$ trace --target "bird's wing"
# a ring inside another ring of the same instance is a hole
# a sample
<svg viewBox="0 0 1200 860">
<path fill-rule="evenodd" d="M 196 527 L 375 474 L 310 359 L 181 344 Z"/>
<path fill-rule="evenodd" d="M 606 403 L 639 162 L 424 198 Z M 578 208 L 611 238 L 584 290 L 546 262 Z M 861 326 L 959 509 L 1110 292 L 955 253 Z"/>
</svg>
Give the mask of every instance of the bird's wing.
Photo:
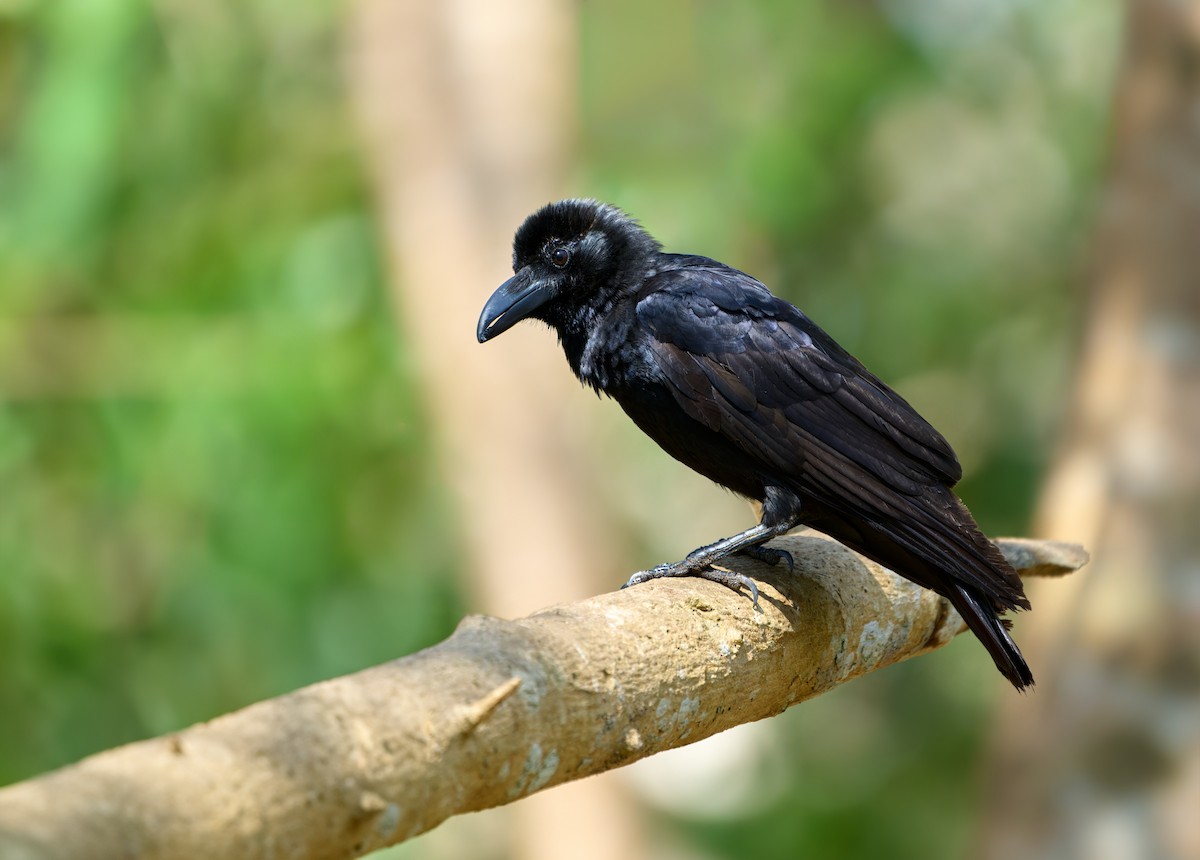
<svg viewBox="0 0 1200 860">
<path fill-rule="evenodd" d="M 688 415 L 734 442 L 768 470 L 816 495 L 866 511 L 896 513 L 903 496 L 922 496 L 931 485 L 952 486 L 961 476 L 961 468 L 949 444 L 907 402 L 874 376 L 796 308 L 772 295 L 762 284 L 745 274 L 714 263 L 660 271 L 636 307 L 637 316 L 650 335 L 649 344 L 674 399 Z"/>
</svg>

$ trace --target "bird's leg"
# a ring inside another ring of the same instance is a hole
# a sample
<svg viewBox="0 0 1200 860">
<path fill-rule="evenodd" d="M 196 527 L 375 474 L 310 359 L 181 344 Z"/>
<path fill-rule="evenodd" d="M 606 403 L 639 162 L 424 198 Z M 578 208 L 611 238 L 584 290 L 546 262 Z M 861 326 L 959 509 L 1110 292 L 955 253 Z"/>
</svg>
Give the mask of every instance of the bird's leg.
<svg viewBox="0 0 1200 860">
<path fill-rule="evenodd" d="M 790 552 L 769 547 L 762 544 L 751 544 L 740 549 L 734 550 L 731 554 L 738 554 L 772 566 L 776 565 L 784 561 L 790 573 L 794 568 L 794 562 Z M 721 541 L 699 548 L 688 554 L 687 559 L 691 559 L 703 553 L 707 552 Z"/>
<path fill-rule="evenodd" d="M 624 584 L 624 588 L 657 578 L 685 576 L 695 576 L 722 584 L 736 591 L 745 588 L 750 594 L 754 607 L 758 609 L 758 590 L 756 584 L 743 574 L 712 567 L 716 563 L 730 554 L 740 553 L 764 560 L 772 557 L 776 563 L 786 557 L 790 563 L 790 554 L 776 550 L 765 550 L 760 545 L 773 538 L 788 531 L 790 524 L 765 525 L 761 523 L 738 534 L 718 541 L 693 551 L 684 560 L 671 564 L 663 564 L 651 569 L 636 573 Z"/>
</svg>

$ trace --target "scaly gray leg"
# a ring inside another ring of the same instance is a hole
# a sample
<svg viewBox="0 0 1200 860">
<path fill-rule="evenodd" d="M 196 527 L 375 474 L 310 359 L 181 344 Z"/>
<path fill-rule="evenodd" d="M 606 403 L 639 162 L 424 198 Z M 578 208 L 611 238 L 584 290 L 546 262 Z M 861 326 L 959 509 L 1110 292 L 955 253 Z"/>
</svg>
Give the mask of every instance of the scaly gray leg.
<svg viewBox="0 0 1200 860">
<path fill-rule="evenodd" d="M 761 523 L 738 534 L 718 541 L 693 551 L 684 560 L 671 564 L 664 564 L 634 574 L 621 588 L 626 588 L 653 579 L 668 577 L 695 576 L 725 585 L 735 591 L 745 588 L 750 594 L 755 609 L 761 611 L 758 602 L 758 589 L 755 583 L 743 574 L 712 567 L 719 561 L 729 555 L 739 553 L 773 563 L 786 559 L 791 567 L 791 555 L 783 551 L 764 548 L 760 545 L 789 530 L 790 525 L 784 524 L 768 526 Z"/>
</svg>

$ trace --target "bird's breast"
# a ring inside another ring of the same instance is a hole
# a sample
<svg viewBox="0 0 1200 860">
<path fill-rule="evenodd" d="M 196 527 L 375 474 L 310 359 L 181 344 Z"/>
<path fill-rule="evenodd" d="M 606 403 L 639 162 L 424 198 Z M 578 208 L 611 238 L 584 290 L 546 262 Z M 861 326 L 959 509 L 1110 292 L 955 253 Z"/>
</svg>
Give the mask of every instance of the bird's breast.
<svg viewBox="0 0 1200 860">
<path fill-rule="evenodd" d="M 609 393 L 639 428 L 671 456 L 700 474 L 748 498 L 763 500 L 765 489 L 762 479 L 763 466 L 726 437 L 699 423 L 682 409 L 669 388 L 655 381 L 633 382 L 613 388 Z"/>
<path fill-rule="evenodd" d="M 643 380 L 653 372 L 654 361 L 652 353 L 643 339 L 637 336 L 631 321 L 627 314 L 615 313 L 590 328 L 579 342 L 577 358 L 571 363 L 581 381 L 599 391 L 616 397 L 617 387 L 633 380 Z"/>
</svg>

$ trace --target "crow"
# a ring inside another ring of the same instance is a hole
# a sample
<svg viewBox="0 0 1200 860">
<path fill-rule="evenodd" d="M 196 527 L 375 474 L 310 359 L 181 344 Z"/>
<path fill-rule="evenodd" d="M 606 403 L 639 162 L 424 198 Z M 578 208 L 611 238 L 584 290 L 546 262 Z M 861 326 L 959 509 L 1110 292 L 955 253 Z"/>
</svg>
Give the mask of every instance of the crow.
<svg viewBox="0 0 1200 860">
<path fill-rule="evenodd" d="M 527 218 L 514 235 L 513 274 L 486 301 L 476 329 L 480 344 L 529 317 L 554 328 L 570 366 L 582 383 L 616 400 L 636 425 L 675 459 L 726 488 L 762 504 L 758 525 L 698 549 L 681 561 L 633 574 L 626 586 L 659 577 L 698 576 L 748 591 L 757 605 L 757 587 L 746 576 L 714 566 L 733 552 L 791 566 L 790 554 L 764 544 L 804 523 L 949 600 L 988 651 L 1000 671 L 1018 690 L 1033 684 L 1033 676 L 1000 614 L 1030 606 L 1016 573 L 951 489 L 961 477 L 961 467 L 949 443 L 907 403 L 800 311 L 744 272 L 703 256 L 664 253 L 656 240 L 620 208 L 593 200 L 574 199 L 549 204 Z"/>
</svg>

